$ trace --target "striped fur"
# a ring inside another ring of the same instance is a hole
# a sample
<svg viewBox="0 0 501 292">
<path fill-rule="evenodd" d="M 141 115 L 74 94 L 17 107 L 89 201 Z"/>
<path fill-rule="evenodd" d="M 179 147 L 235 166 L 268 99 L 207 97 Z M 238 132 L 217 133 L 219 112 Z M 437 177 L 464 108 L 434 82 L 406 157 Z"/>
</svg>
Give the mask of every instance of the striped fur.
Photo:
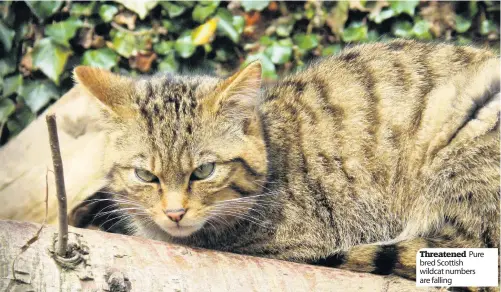
<svg viewBox="0 0 501 292">
<path fill-rule="evenodd" d="M 110 145 L 105 162 L 112 166 L 109 189 L 142 206 L 141 210 L 131 214 L 135 232 L 142 236 L 196 246 L 301 262 L 306 262 L 380 274 L 394 274 L 414 279 L 416 251 L 424 247 L 499 247 L 499 59 L 487 50 L 436 43 L 430 44 L 411 41 L 393 41 L 355 46 L 338 55 L 321 60 L 303 71 L 287 77 L 260 93 L 260 64 L 254 63 L 226 80 L 205 76 L 156 76 L 138 80 L 126 79 L 101 70 L 83 67 L 76 69 L 76 79 L 105 105 L 110 134 Z M 216 162 L 216 173 L 206 181 L 189 182 L 190 172 L 203 162 Z M 184 208 L 188 210 L 177 231 L 161 211 L 167 208 Z M 134 166 L 147 169 L 159 177 L 160 184 L 142 184 L 132 175 Z M 120 84 L 123 92 L 115 91 Z"/>
</svg>

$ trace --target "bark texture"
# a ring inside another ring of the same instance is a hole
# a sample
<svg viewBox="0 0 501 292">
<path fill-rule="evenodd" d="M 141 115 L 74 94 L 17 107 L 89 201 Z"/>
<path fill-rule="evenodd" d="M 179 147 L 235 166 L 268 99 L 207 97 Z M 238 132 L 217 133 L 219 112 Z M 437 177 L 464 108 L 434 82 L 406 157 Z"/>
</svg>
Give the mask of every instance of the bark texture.
<svg viewBox="0 0 501 292">
<path fill-rule="evenodd" d="M 56 228 L 51 225 L 45 228 L 36 242 L 18 258 L 14 269 L 18 280 L 14 280 L 11 269 L 13 260 L 19 253 L 20 249 L 33 235 L 39 227 L 38 224 L 9 221 L 0 221 L 0 291 L 179 291 L 378 291 L 424 291 L 416 288 L 414 282 L 395 277 L 383 277 L 372 275 L 298 264 L 294 263 L 184 247 L 151 240 L 84 229 L 70 228 L 70 244 L 74 251 L 73 261 L 61 263 L 65 268 L 56 263 L 53 253 Z"/>
</svg>

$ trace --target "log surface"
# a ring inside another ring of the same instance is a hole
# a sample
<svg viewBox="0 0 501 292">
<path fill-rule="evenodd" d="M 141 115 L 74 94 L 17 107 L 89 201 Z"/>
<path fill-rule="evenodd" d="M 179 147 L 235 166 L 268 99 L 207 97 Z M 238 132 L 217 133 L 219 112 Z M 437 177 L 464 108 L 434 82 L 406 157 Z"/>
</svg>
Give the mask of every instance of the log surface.
<svg viewBox="0 0 501 292">
<path fill-rule="evenodd" d="M 84 259 L 70 270 L 59 267 L 49 251 L 53 246 L 55 227 L 51 226 L 44 228 L 39 239 L 17 259 L 15 267 L 17 282 L 13 279 L 11 264 L 23 245 L 33 236 L 40 225 L 31 223 L 11 221 L 0 221 L 0 291 L 136 291 L 140 292 L 155 291 L 341 291 L 427 291 L 416 288 L 414 282 L 392 276 L 386 277 L 306 265 L 288 262 L 185 247 L 136 237 L 120 235 L 85 229 L 70 228 L 70 241 L 78 239 L 84 247 Z"/>
</svg>

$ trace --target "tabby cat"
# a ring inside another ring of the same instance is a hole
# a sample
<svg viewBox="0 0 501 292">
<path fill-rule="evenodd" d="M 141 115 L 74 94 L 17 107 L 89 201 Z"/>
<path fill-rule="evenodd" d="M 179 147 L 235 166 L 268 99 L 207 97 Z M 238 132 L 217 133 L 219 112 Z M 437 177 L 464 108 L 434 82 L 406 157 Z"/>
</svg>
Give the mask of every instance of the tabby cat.
<svg viewBox="0 0 501 292">
<path fill-rule="evenodd" d="M 109 131 L 109 143 L 104 162 L 110 170 L 108 190 L 131 219 L 131 229 L 138 235 L 192 246 L 382 274 L 395 274 L 410 278 L 415 278 L 415 256 L 419 249 L 429 247 L 499 247 L 500 138 L 499 133 L 500 59 L 488 50 L 445 44 L 397 40 L 392 42 L 367 44 L 352 47 L 337 55 L 320 60 L 301 72 L 286 77 L 269 88 L 261 90 L 261 65 L 256 61 L 227 79 L 205 76 L 183 76 L 164 74 L 136 79 L 117 75 L 97 68 L 77 67 L 74 72 L 77 82 L 103 104 L 103 119 Z"/>
</svg>

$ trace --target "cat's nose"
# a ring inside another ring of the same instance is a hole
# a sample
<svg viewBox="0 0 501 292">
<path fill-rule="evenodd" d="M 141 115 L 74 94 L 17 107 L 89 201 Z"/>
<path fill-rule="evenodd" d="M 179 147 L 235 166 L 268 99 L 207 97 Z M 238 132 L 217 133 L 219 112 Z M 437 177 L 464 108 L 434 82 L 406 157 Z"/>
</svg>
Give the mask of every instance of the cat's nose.
<svg viewBox="0 0 501 292">
<path fill-rule="evenodd" d="M 175 222 L 177 222 L 181 221 L 186 212 L 187 211 L 183 208 L 179 209 L 169 209 L 165 210 L 165 213 L 169 219 Z"/>
</svg>

